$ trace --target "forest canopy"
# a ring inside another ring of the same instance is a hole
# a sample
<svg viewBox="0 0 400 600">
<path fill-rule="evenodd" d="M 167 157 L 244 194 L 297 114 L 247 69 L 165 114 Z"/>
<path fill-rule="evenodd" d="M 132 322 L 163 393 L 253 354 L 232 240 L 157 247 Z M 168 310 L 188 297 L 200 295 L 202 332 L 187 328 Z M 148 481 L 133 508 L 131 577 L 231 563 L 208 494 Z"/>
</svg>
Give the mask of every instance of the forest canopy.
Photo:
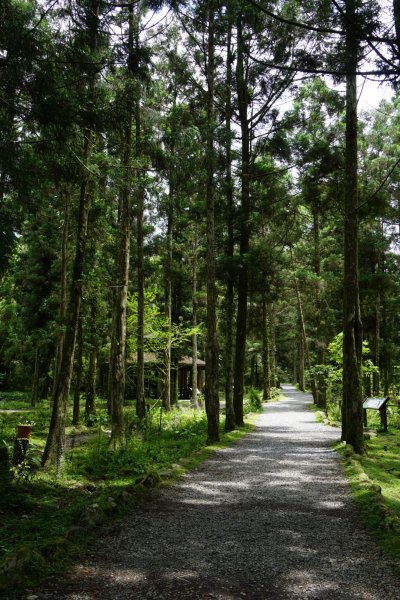
<svg viewBox="0 0 400 600">
<path fill-rule="evenodd" d="M 144 420 L 149 401 L 159 398 L 167 411 L 183 396 L 196 406 L 204 394 L 209 442 L 219 439 L 220 401 L 224 403 L 226 429 L 242 425 L 244 388 L 259 388 L 265 402 L 283 379 L 310 388 L 318 407 L 335 406 L 342 414 L 343 438 L 362 449 L 362 396 L 399 394 L 399 143 L 399 99 L 396 92 L 399 77 L 400 3 L 353 0 L 235 0 L 156 1 L 134 0 L 1 0 L 0 15 L 0 389 L 30 391 L 32 405 L 50 400 L 52 415 L 42 465 L 62 464 L 65 448 L 65 429 L 72 404 L 74 424 L 79 422 L 82 395 L 86 419 L 96 411 L 96 397 L 106 398 L 111 427 L 111 447 L 118 448 L 125 437 L 124 414 L 126 407 Z M 393 86 L 393 99 L 370 111 L 358 111 L 357 99 L 366 79 Z"/>
</svg>

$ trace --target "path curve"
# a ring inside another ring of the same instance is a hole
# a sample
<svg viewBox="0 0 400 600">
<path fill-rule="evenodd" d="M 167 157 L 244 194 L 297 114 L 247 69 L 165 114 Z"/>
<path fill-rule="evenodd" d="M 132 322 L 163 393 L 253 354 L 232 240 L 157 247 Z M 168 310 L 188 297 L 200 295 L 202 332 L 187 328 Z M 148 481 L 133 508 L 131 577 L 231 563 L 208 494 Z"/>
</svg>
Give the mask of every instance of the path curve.
<svg viewBox="0 0 400 600">
<path fill-rule="evenodd" d="M 284 385 L 286 400 L 267 405 L 258 422 L 257 429 L 233 446 L 218 452 L 200 467 L 187 475 L 173 488 L 162 490 L 159 497 L 138 509 L 124 521 L 123 526 L 102 540 L 86 562 L 75 567 L 68 577 L 51 590 L 42 590 L 37 598 L 84 600 L 132 599 L 183 600 L 210 599 L 229 600 L 256 599 L 293 600 L 297 599 L 330 600 L 398 600 L 400 596 L 400 580 L 362 526 L 341 470 L 338 457 L 330 445 L 339 435 L 338 430 L 316 423 L 313 415 L 306 407 L 312 398 Z"/>
</svg>

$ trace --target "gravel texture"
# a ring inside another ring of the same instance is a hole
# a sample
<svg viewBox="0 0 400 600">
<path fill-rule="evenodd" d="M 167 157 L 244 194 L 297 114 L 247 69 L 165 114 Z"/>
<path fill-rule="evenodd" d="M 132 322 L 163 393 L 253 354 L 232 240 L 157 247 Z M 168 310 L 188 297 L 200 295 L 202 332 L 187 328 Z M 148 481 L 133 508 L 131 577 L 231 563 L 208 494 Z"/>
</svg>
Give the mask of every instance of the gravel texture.
<svg viewBox="0 0 400 600">
<path fill-rule="evenodd" d="M 49 588 L 35 593 L 38 599 L 90 600 L 94 599 L 177 600 L 218 599 L 222 600 L 257 599 L 381 600 L 400 599 L 400 579 L 364 529 L 342 473 L 337 455 L 331 450 L 331 443 L 339 438 L 338 430 L 315 423 L 313 414 L 305 408 L 312 398 L 284 385 L 286 400 L 267 405 L 255 431 L 233 446 L 218 452 L 199 468 L 189 473 L 173 488 L 164 489 L 158 497 L 142 506 L 118 525 L 118 529 L 100 541 L 87 561 L 76 566 L 66 577 Z"/>
</svg>

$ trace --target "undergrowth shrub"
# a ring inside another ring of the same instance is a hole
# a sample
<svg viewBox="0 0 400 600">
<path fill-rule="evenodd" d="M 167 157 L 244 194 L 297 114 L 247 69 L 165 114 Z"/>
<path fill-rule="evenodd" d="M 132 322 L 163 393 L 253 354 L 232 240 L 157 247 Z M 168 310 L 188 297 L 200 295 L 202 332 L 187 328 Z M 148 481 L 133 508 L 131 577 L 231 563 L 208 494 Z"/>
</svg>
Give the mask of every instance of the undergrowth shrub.
<svg viewBox="0 0 400 600">
<path fill-rule="evenodd" d="M 96 479 L 115 479 L 128 476 L 139 476 L 148 472 L 160 470 L 169 466 L 180 458 L 188 456 L 204 445 L 207 428 L 206 416 L 203 412 L 176 408 L 168 412 L 159 407 L 155 410 L 149 411 L 144 420 L 140 422 L 136 419 L 132 421 L 127 420 L 127 440 L 123 447 L 117 450 L 110 450 L 109 445 L 109 439 L 100 428 L 99 435 L 94 437 L 84 446 L 67 454 L 66 467 L 69 474 Z"/>
<path fill-rule="evenodd" d="M 246 400 L 244 406 L 244 413 L 252 412 L 256 412 L 262 410 L 262 406 L 261 391 L 254 388 L 250 388 L 247 393 Z"/>
</svg>

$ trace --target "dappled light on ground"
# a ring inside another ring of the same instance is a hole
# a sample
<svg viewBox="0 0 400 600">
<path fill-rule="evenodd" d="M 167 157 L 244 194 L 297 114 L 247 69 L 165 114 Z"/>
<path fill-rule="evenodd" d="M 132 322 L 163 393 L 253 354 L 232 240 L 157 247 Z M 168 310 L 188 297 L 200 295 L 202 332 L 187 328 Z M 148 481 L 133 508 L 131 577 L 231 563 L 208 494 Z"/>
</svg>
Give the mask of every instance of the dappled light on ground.
<svg viewBox="0 0 400 600">
<path fill-rule="evenodd" d="M 339 438 L 339 431 L 316 423 L 313 416 L 306 408 L 311 398 L 292 389 L 287 400 L 266 406 L 256 431 L 229 448 L 218 452 L 202 466 L 185 476 L 177 486 L 162 491 L 160 496 L 142 506 L 99 544 L 87 564 L 76 568 L 57 590 L 47 590 L 48 597 L 79 600 L 99 598 L 179 600 L 214 599 L 225 600 L 252 599 L 377 600 L 398 598 L 398 580 L 377 549 L 363 530 L 341 471 L 337 455 L 331 450 L 331 443 Z"/>
</svg>

